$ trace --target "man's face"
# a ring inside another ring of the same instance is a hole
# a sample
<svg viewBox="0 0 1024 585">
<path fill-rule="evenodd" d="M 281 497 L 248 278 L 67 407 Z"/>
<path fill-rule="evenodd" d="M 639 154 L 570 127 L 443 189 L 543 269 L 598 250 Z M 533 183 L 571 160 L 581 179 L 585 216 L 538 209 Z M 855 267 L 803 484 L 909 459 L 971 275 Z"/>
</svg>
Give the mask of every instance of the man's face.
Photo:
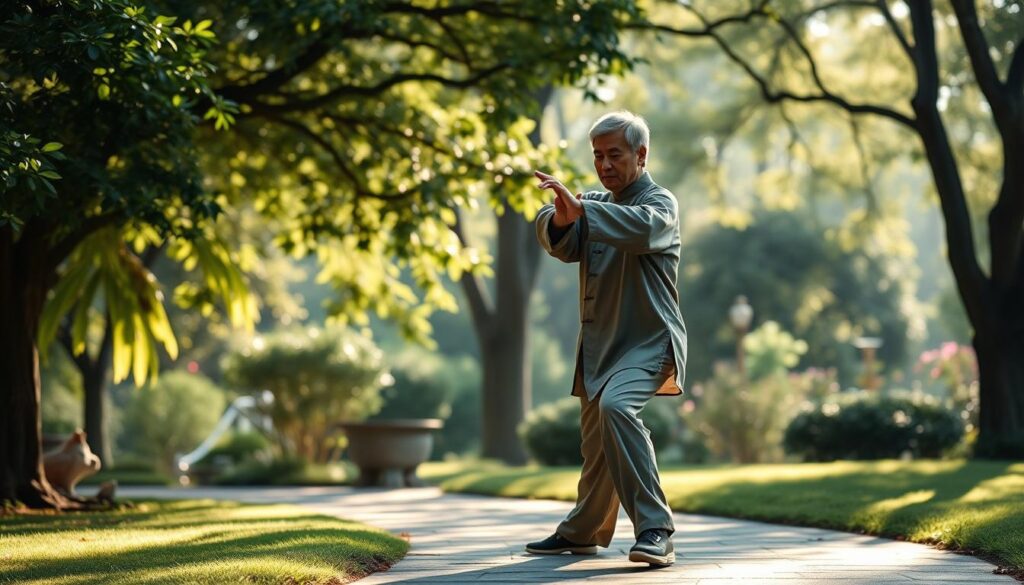
<svg viewBox="0 0 1024 585">
<path fill-rule="evenodd" d="M 616 194 L 620 192 L 642 175 L 646 159 L 647 150 L 646 146 L 641 146 L 635 153 L 630 146 L 625 137 L 625 129 L 595 137 L 592 142 L 595 168 L 604 187 Z"/>
</svg>

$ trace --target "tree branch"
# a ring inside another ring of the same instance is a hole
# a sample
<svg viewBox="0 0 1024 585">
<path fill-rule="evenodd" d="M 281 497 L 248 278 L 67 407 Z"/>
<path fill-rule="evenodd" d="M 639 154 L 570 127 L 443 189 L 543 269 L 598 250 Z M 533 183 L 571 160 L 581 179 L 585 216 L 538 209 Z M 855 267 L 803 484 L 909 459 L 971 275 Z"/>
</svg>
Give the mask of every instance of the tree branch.
<svg viewBox="0 0 1024 585">
<path fill-rule="evenodd" d="M 227 86 L 216 89 L 215 93 L 233 101 L 241 103 L 253 100 L 259 96 L 277 91 L 297 76 L 312 67 L 330 52 L 332 46 L 321 39 L 308 46 L 304 52 L 294 59 L 256 81 L 243 85 Z"/>
<path fill-rule="evenodd" d="M 888 7 L 886 0 L 877 0 L 877 4 L 878 8 L 883 15 L 890 28 L 896 37 L 899 43 L 908 57 L 912 60 L 914 59 L 914 47 L 908 41 L 904 33 L 899 24 L 895 19 Z"/>
<path fill-rule="evenodd" d="M 308 111 L 327 104 L 341 97 L 372 97 L 377 96 L 398 85 L 411 82 L 431 82 L 438 83 L 446 87 L 463 89 L 473 87 L 481 81 L 511 66 L 506 63 L 499 63 L 461 79 L 450 78 L 430 73 L 400 73 L 371 86 L 343 85 L 312 98 L 304 99 L 293 94 L 279 94 L 287 100 L 278 104 L 271 104 L 263 102 L 252 104 L 254 108 L 265 112 L 282 113 L 298 111 Z"/>
<path fill-rule="evenodd" d="M 466 55 L 461 56 L 455 55 L 443 47 L 425 40 L 415 40 L 403 37 L 399 35 L 390 33 L 378 33 L 376 37 L 393 42 L 403 44 L 409 47 L 422 47 L 431 49 L 444 58 L 457 63 L 462 63 L 469 66 L 470 61 Z"/>
<path fill-rule="evenodd" d="M 471 272 L 465 271 L 460 280 L 468 301 L 473 318 L 472 322 L 477 326 L 479 339 L 486 339 L 485 335 L 491 326 L 494 304 L 482 278 Z M 462 211 L 454 204 L 451 208 L 456 214 L 456 223 L 450 228 L 457 237 L 463 247 L 467 247 L 468 245 L 463 226 Z"/>
<path fill-rule="evenodd" d="M 1011 99 L 1022 99 L 1024 90 L 1024 36 L 1017 41 L 1016 47 L 1008 70 L 1006 85 Z"/>
<path fill-rule="evenodd" d="M 859 114 L 873 114 L 888 118 L 910 128 L 916 128 L 916 122 L 907 116 L 896 111 L 882 106 L 867 104 L 858 104 L 850 102 L 840 96 L 833 94 L 820 85 L 820 80 L 817 80 L 821 94 L 796 94 L 790 91 L 778 90 L 772 90 L 767 80 L 763 77 L 747 62 L 718 34 L 712 31 L 707 34 L 713 38 L 727 56 L 744 70 L 758 86 L 764 99 L 770 103 L 775 103 L 787 100 L 802 102 L 821 102 L 832 103 L 852 113 Z M 703 15 L 698 15 L 703 21 Z"/>
<path fill-rule="evenodd" d="M 979 23 L 975 5 L 973 0 L 952 0 L 951 4 L 957 16 L 960 31 L 971 62 L 975 77 L 993 111 L 996 124 L 1002 129 L 1005 123 L 1004 114 L 1008 105 L 995 66 L 989 53 L 989 46 Z"/>
<path fill-rule="evenodd" d="M 864 146 L 859 125 L 854 117 L 850 115 L 849 122 L 858 156 L 865 195 L 868 203 L 868 217 L 877 217 L 879 210 L 877 195 L 874 187 L 874 183 L 870 175 L 869 167 L 867 159 L 867 152 Z"/>
<path fill-rule="evenodd" d="M 46 255 L 47 263 L 47 270 L 54 271 L 75 248 L 79 243 L 89 235 L 102 228 L 122 220 L 123 216 L 119 210 L 89 217 L 82 221 L 75 229 L 52 246 Z"/>
<path fill-rule="evenodd" d="M 984 326 L 984 296 L 987 280 L 978 263 L 970 214 L 958 168 L 937 104 L 939 80 L 935 33 L 931 0 L 918 0 L 909 4 L 912 25 L 916 43 L 915 66 L 917 70 L 918 88 L 912 101 L 918 122 L 917 131 L 921 138 L 938 193 L 946 228 L 947 252 L 962 300 L 971 322 L 977 329 Z"/>
<path fill-rule="evenodd" d="M 298 121 L 266 113 L 261 113 L 267 119 L 297 131 L 312 140 L 328 154 L 339 169 L 352 183 L 356 197 L 365 196 L 377 199 L 392 201 L 411 197 L 418 189 L 412 189 L 403 193 L 395 193 L 387 194 L 374 192 L 362 184 L 354 170 L 346 163 L 344 158 L 331 143 L 322 136 Z"/>
</svg>

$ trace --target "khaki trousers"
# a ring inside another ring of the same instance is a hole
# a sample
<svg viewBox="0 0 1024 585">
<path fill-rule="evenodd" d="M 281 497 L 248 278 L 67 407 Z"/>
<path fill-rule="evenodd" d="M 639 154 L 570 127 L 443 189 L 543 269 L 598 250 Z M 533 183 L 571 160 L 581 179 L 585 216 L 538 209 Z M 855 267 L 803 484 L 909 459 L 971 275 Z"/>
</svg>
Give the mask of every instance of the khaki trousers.
<svg viewBox="0 0 1024 585">
<path fill-rule="evenodd" d="M 638 367 L 617 371 L 593 401 L 588 401 L 585 391 L 581 397 L 581 449 L 584 459 L 575 507 L 557 529 L 558 534 L 577 544 L 595 544 L 608 547 L 614 533 L 620 501 L 632 522 L 635 536 L 648 529 L 659 528 L 674 532 L 672 515 L 661 486 L 650 432 L 637 416 L 669 376 L 674 375 L 674 367 L 670 364 L 667 371 L 654 374 Z"/>
</svg>

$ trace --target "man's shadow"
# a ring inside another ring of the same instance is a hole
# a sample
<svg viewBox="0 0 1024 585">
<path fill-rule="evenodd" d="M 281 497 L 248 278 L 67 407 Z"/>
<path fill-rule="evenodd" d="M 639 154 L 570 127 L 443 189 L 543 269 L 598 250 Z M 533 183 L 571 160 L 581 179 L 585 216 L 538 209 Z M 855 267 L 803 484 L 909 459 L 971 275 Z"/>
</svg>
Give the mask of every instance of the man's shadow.
<svg viewBox="0 0 1024 585">
<path fill-rule="evenodd" d="M 616 550 L 611 550 L 597 556 L 571 555 L 535 555 L 528 553 L 517 554 L 513 563 L 505 563 L 462 571 L 456 570 L 459 564 L 478 564 L 465 561 L 451 564 L 442 574 L 419 577 L 410 575 L 407 579 L 400 578 L 402 571 L 400 564 L 393 570 L 376 574 L 387 578 L 390 583 L 444 583 L 448 584 L 468 582 L 527 583 L 555 583 L 584 580 L 593 577 L 609 575 L 621 575 L 625 576 L 654 571 L 663 571 L 671 568 L 630 562 Z M 594 564 L 594 568 L 586 568 L 586 564 Z M 416 571 L 411 566 L 409 572 Z M 607 565 L 615 562 L 614 566 Z"/>
</svg>

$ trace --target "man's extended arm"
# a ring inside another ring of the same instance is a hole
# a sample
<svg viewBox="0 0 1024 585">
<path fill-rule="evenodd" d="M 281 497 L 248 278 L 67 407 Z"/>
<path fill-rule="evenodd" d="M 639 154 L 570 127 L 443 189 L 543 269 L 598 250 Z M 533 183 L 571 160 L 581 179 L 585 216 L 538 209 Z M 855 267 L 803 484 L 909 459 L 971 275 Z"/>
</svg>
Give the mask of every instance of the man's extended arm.
<svg viewBox="0 0 1024 585">
<path fill-rule="evenodd" d="M 581 201 L 584 210 L 583 217 L 585 237 L 590 241 L 605 243 L 627 252 L 639 254 L 657 252 L 672 245 L 678 232 L 678 202 L 668 191 L 656 191 L 643 197 L 636 205 L 623 205 L 592 200 Z"/>
<path fill-rule="evenodd" d="M 582 242 L 579 219 L 582 213 L 582 206 L 579 200 L 581 195 L 574 196 L 553 176 L 536 170 L 535 175 L 541 182 L 538 187 L 542 189 L 550 189 L 555 195 L 554 202 L 543 207 L 538 214 L 536 222 L 538 240 L 549 254 L 564 262 L 579 262 L 581 255 Z"/>
<path fill-rule="evenodd" d="M 579 231 L 576 223 L 560 228 L 551 221 L 555 214 L 554 204 L 547 204 L 539 211 L 535 222 L 538 240 L 546 251 L 552 256 L 566 263 L 579 262 L 581 255 L 581 249 Z"/>
</svg>

